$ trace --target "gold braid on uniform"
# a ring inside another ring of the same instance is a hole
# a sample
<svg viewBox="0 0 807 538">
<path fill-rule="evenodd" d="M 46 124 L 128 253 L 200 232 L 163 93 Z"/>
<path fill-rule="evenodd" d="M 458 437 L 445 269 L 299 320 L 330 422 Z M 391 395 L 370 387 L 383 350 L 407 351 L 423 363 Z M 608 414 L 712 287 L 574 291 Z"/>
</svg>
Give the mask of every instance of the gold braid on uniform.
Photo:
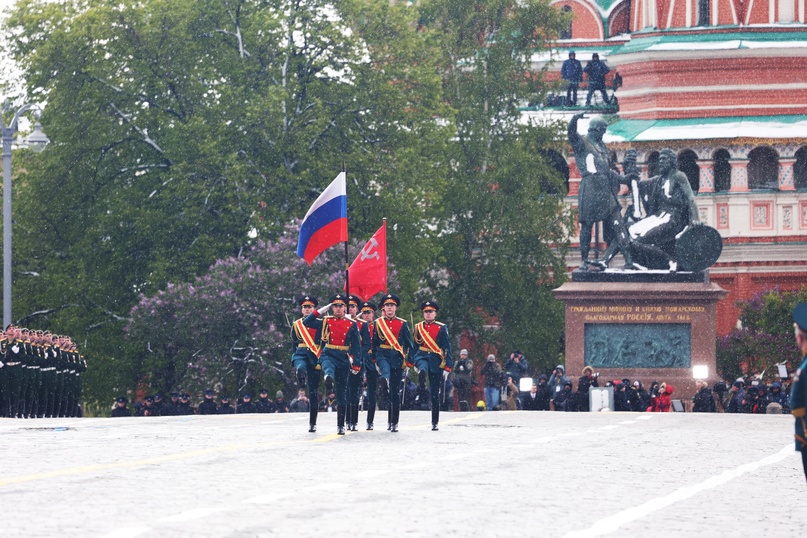
<svg viewBox="0 0 807 538">
<path fill-rule="evenodd" d="M 325 343 L 325 344 L 329 343 L 330 331 L 329 325 L 327 322 L 328 317 L 326 316 L 323 320 L 323 325 L 321 333 L 321 342 Z"/>
<path fill-rule="evenodd" d="M 421 335 L 420 328 L 420 324 L 415 324 L 414 331 L 414 340 L 416 344 L 423 345 L 424 341 Z"/>
<path fill-rule="evenodd" d="M 376 327 L 376 331 L 378 334 L 379 340 L 386 342 L 386 338 L 384 334 L 384 331 L 379 329 L 380 328 Z M 376 320 L 376 323 L 380 324 L 380 323 L 384 322 L 382 317 L 378 320 Z"/>
</svg>

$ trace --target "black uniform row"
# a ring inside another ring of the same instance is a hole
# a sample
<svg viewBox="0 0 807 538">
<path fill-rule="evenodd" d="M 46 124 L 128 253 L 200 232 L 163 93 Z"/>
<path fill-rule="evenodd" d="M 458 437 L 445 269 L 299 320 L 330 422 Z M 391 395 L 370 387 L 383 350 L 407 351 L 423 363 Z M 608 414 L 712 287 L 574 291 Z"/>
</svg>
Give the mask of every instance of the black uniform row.
<svg viewBox="0 0 807 538">
<path fill-rule="evenodd" d="M 52 334 L 48 331 L 32 330 L 9 325 L 0 339 L 0 417 L 16 418 L 73 417 L 82 415 L 79 404 L 81 393 L 81 374 L 88 368 L 84 357 L 80 355 L 70 337 Z"/>
<path fill-rule="evenodd" d="M 202 415 L 248 413 L 285 413 L 290 411 L 290 407 L 284 400 L 282 392 L 278 390 L 275 401 L 268 398 L 268 391 L 262 389 L 258 400 L 254 403 L 250 394 L 244 394 L 234 408 L 228 396 L 220 396 L 220 404 L 216 404 L 214 397 L 215 393 L 211 390 L 207 390 L 203 401 L 195 409 L 190 402 L 190 395 L 186 393 L 172 393 L 170 400 L 164 401 L 160 395 L 148 396 L 141 402 L 134 403 L 132 410 L 127 407 L 128 401 L 126 397 L 122 396 L 118 397 L 112 411 L 112 417 L 135 416 L 177 416 L 198 414 Z"/>
</svg>

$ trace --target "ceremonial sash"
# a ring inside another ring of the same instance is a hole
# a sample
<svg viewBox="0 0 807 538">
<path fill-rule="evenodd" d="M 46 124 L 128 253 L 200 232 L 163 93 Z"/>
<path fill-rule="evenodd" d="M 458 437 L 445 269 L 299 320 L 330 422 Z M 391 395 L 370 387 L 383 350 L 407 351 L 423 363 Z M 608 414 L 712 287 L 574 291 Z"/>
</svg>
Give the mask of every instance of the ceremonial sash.
<svg viewBox="0 0 807 538">
<path fill-rule="evenodd" d="M 392 348 L 397 351 L 403 356 L 406 357 L 403 349 L 397 338 L 393 333 L 391 327 L 387 323 L 384 317 L 378 319 L 378 326 L 380 331 L 382 335 Z"/>
<path fill-rule="evenodd" d="M 444 358 L 444 352 L 437 344 L 426 329 L 424 325 L 425 322 L 419 322 L 416 326 L 426 348 L 428 348 L 430 352 L 440 355 L 441 358 Z"/>
<path fill-rule="evenodd" d="M 294 322 L 294 325 L 299 335 L 303 341 L 306 346 L 319 358 L 321 353 L 321 348 L 315 343 L 313 338 L 309 332 L 307 327 L 303 323 L 303 317 Z"/>
</svg>

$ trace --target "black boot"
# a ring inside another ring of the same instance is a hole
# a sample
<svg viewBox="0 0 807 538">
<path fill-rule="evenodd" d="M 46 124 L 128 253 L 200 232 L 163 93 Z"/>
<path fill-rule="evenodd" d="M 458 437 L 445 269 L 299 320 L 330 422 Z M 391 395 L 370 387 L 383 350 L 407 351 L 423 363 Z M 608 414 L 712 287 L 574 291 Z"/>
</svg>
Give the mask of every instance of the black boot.
<svg viewBox="0 0 807 538">
<path fill-rule="evenodd" d="M 352 407 L 351 412 L 352 410 L 351 417 L 352 431 L 357 431 L 357 427 L 359 416 L 359 408 L 358 404 L 353 406 Z"/>
<path fill-rule="evenodd" d="M 337 407 L 337 427 L 338 427 L 337 431 L 338 435 L 345 435 L 345 430 L 344 426 L 345 422 L 345 410 L 343 406 L 339 405 Z"/>
<path fill-rule="evenodd" d="M 437 431 L 438 429 L 439 415 L 439 409 L 434 409 L 431 411 L 432 419 L 432 431 Z"/>
<path fill-rule="evenodd" d="M 367 430 L 372 432 L 373 428 L 373 423 L 374 419 L 375 409 L 374 407 L 368 409 L 367 420 Z"/>
<path fill-rule="evenodd" d="M 312 433 L 316 432 L 316 424 L 318 411 L 315 404 L 310 404 L 313 408 L 309 412 L 309 418 L 310 416 L 309 423 L 310 427 L 309 428 L 309 432 Z"/>
<path fill-rule="evenodd" d="M 306 373 L 304 369 L 301 368 L 296 370 L 296 377 L 298 385 L 299 388 L 304 389 L 306 388 Z"/>
<path fill-rule="evenodd" d="M 332 375 L 328 374 L 326 374 L 324 378 L 324 382 L 326 390 L 327 390 L 329 394 L 330 392 L 333 388 L 334 384 L 334 380 Z"/>
</svg>

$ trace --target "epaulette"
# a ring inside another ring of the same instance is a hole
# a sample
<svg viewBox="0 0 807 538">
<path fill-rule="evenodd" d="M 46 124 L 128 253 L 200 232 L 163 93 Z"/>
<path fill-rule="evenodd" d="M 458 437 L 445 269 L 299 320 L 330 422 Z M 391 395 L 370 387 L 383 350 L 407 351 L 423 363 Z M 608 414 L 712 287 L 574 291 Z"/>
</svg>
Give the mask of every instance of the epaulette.
<svg viewBox="0 0 807 538">
<path fill-rule="evenodd" d="M 445 324 L 441 322 L 437 321 L 432 322 L 437 325 L 443 327 L 441 326 L 445 326 Z"/>
<path fill-rule="evenodd" d="M 397 317 L 395 319 L 399 320 L 403 322 L 405 322 L 407 321 L 403 318 L 395 316 Z"/>
</svg>

